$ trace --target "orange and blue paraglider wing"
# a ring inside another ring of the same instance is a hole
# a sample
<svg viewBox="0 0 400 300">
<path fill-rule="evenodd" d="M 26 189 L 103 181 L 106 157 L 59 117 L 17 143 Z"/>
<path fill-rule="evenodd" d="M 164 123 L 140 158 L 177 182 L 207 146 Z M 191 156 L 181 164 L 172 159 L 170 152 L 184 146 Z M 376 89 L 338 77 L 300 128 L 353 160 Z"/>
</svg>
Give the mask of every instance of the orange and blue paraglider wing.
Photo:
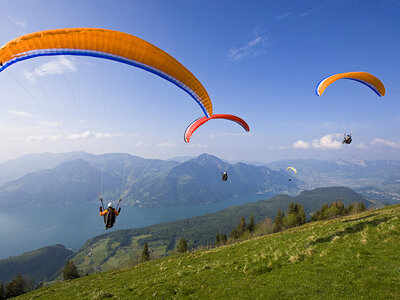
<svg viewBox="0 0 400 300">
<path fill-rule="evenodd" d="M 322 95 L 327 87 L 336 81 L 340 79 L 348 79 L 357 81 L 367 86 L 373 90 L 378 96 L 385 96 L 385 88 L 382 82 L 378 78 L 371 74 L 366 72 L 348 72 L 346 73 L 342 73 L 333 75 L 328 77 L 324 79 L 317 85 L 316 92 L 318 96 Z"/>
<path fill-rule="evenodd" d="M 0 72 L 16 62 L 39 56 L 64 55 L 73 55 L 90 56 L 104 58 L 124 63 L 144 69 L 157 75 L 173 83 L 188 93 L 201 107 L 207 117 L 212 116 L 212 103 L 206 90 L 197 78 L 186 68 L 174 58 L 167 53 L 153 45 L 139 38 L 126 33 L 112 30 L 93 28 L 69 28 L 65 29 L 59 29 L 42 31 L 21 36 L 9 42 L 0 49 Z"/>
<path fill-rule="evenodd" d="M 190 124 L 187 128 L 184 134 L 184 139 L 186 143 L 189 143 L 191 137 L 194 132 L 201 126 L 207 122 L 212 119 L 224 119 L 229 120 L 235 122 L 244 128 L 247 132 L 250 130 L 248 125 L 244 120 L 239 117 L 233 115 L 225 114 L 215 114 L 208 118 L 204 117 L 199 118 Z"/>
</svg>

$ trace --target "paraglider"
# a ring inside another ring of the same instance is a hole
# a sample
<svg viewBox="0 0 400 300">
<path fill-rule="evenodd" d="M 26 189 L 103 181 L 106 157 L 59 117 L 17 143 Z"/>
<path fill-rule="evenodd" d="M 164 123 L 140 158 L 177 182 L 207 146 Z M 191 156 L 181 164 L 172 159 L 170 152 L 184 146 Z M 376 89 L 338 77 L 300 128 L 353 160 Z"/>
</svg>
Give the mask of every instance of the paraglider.
<svg viewBox="0 0 400 300">
<path fill-rule="evenodd" d="M 167 53 L 153 45 L 139 38 L 129 34 L 113 30 L 94 28 L 67 28 L 65 29 L 45 30 L 21 36 L 9 42 L 0 48 L 0 72 L 4 70 L 11 65 L 20 61 L 39 56 L 68 55 L 90 56 L 108 59 L 134 66 L 141 68 L 157 75 L 171 82 L 189 94 L 200 106 L 206 117 L 211 116 L 213 112 L 210 98 L 206 90 L 197 78 L 186 68 L 182 64 Z"/>
<path fill-rule="evenodd" d="M 225 114 L 214 114 L 207 118 L 208 117 L 203 117 L 199 118 L 190 124 L 185 131 L 184 135 L 184 139 L 186 143 L 189 143 L 191 137 L 194 132 L 201 126 L 210 120 L 215 119 L 222 119 L 229 120 L 235 122 L 244 128 L 247 132 L 250 130 L 248 125 L 244 120 L 239 117 L 233 115 Z"/>
<path fill-rule="evenodd" d="M 100 212 L 100 216 L 102 216 L 104 217 L 105 229 L 106 230 L 113 227 L 114 224 L 117 216 L 118 216 L 121 211 L 121 208 L 118 208 L 119 204 L 120 203 L 122 199 L 120 198 L 118 202 L 117 208 L 114 208 L 112 202 L 108 203 L 107 209 L 104 209 L 104 206 L 102 198 L 100 198 L 101 204 L 100 209 L 99 207 Z"/>
<path fill-rule="evenodd" d="M 296 169 L 293 167 L 287 167 L 286 171 L 287 170 L 292 170 L 296 175 L 298 173 Z M 292 181 L 291 177 L 290 179 L 289 177 L 288 181 Z"/>
<path fill-rule="evenodd" d="M 317 86 L 316 91 L 316 95 L 321 96 L 327 87 L 336 81 L 340 79 L 348 79 L 352 80 L 357 81 L 367 86 L 375 92 L 380 97 L 385 95 L 385 88 L 382 82 L 378 78 L 371 74 L 366 72 L 347 72 L 345 73 L 341 73 L 330 76 L 321 80 Z"/>
<path fill-rule="evenodd" d="M 221 172 L 222 176 L 222 181 L 227 181 L 228 179 L 228 175 L 226 171 L 225 170 L 222 174 Z"/>
<path fill-rule="evenodd" d="M 344 138 L 342 142 L 342 144 L 349 144 L 353 141 L 352 140 L 351 134 L 344 134 Z"/>
</svg>

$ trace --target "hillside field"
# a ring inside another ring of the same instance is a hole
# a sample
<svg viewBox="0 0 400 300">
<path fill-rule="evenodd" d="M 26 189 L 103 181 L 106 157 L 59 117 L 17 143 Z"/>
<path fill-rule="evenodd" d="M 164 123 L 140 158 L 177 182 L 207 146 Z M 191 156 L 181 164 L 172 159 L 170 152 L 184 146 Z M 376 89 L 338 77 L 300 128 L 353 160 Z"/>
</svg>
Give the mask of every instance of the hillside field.
<svg viewBox="0 0 400 300">
<path fill-rule="evenodd" d="M 223 298 L 244 299 L 272 299 L 347 298 L 387 299 L 400 297 L 400 205 L 396 205 L 328 221 L 313 222 L 279 233 L 265 236 L 217 248 L 200 250 L 196 252 L 171 256 L 140 264 L 132 268 L 95 274 L 78 279 L 55 284 L 19 297 L 18 299 L 179 299 L 219 299 Z"/>
</svg>

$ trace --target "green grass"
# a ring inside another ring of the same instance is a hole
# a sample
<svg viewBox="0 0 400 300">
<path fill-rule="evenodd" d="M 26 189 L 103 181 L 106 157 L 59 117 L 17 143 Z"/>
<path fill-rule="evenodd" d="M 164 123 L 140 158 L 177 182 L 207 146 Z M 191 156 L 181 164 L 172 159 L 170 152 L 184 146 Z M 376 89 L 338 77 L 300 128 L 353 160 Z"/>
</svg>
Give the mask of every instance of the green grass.
<svg viewBox="0 0 400 300">
<path fill-rule="evenodd" d="M 144 263 L 129 269 L 100 273 L 82 278 L 52 285 L 22 296 L 19 299 L 195 299 L 219 299 L 223 298 L 244 299 L 285 299 L 289 298 L 304 299 L 316 298 L 325 299 L 343 299 L 356 298 L 375 299 L 400 298 L 400 205 L 333 220 L 310 223 L 287 231 L 217 248 L 168 257 Z"/>
</svg>

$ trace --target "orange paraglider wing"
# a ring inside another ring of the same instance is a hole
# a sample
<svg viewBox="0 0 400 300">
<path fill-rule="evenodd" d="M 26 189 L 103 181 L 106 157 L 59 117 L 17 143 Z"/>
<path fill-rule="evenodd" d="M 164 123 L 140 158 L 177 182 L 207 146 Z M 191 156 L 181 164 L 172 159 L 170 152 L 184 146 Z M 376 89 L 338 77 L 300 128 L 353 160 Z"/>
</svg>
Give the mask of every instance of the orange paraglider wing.
<svg viewBox="0 0 400 300">
<path fill-rule="evenodd" d="M 112 30 L 93 28 L 67 28 L 42 31 L 21 36 L 5 44 L 0 50 L 0 72 L 16 62 L 39 56 L 64 55 L 73 55 L 90 56 L 104 58 L 128 64 L 144 69 L 157 75 L 173 83 L 188 93 L 201 107 L 207 117 L 212 115 L 212 103 L 206 90 L 197 78 L 186 68 L 174 58 L 167 53 L 153 45 L 139 38 L 129 34 Z"/>
</svg>

